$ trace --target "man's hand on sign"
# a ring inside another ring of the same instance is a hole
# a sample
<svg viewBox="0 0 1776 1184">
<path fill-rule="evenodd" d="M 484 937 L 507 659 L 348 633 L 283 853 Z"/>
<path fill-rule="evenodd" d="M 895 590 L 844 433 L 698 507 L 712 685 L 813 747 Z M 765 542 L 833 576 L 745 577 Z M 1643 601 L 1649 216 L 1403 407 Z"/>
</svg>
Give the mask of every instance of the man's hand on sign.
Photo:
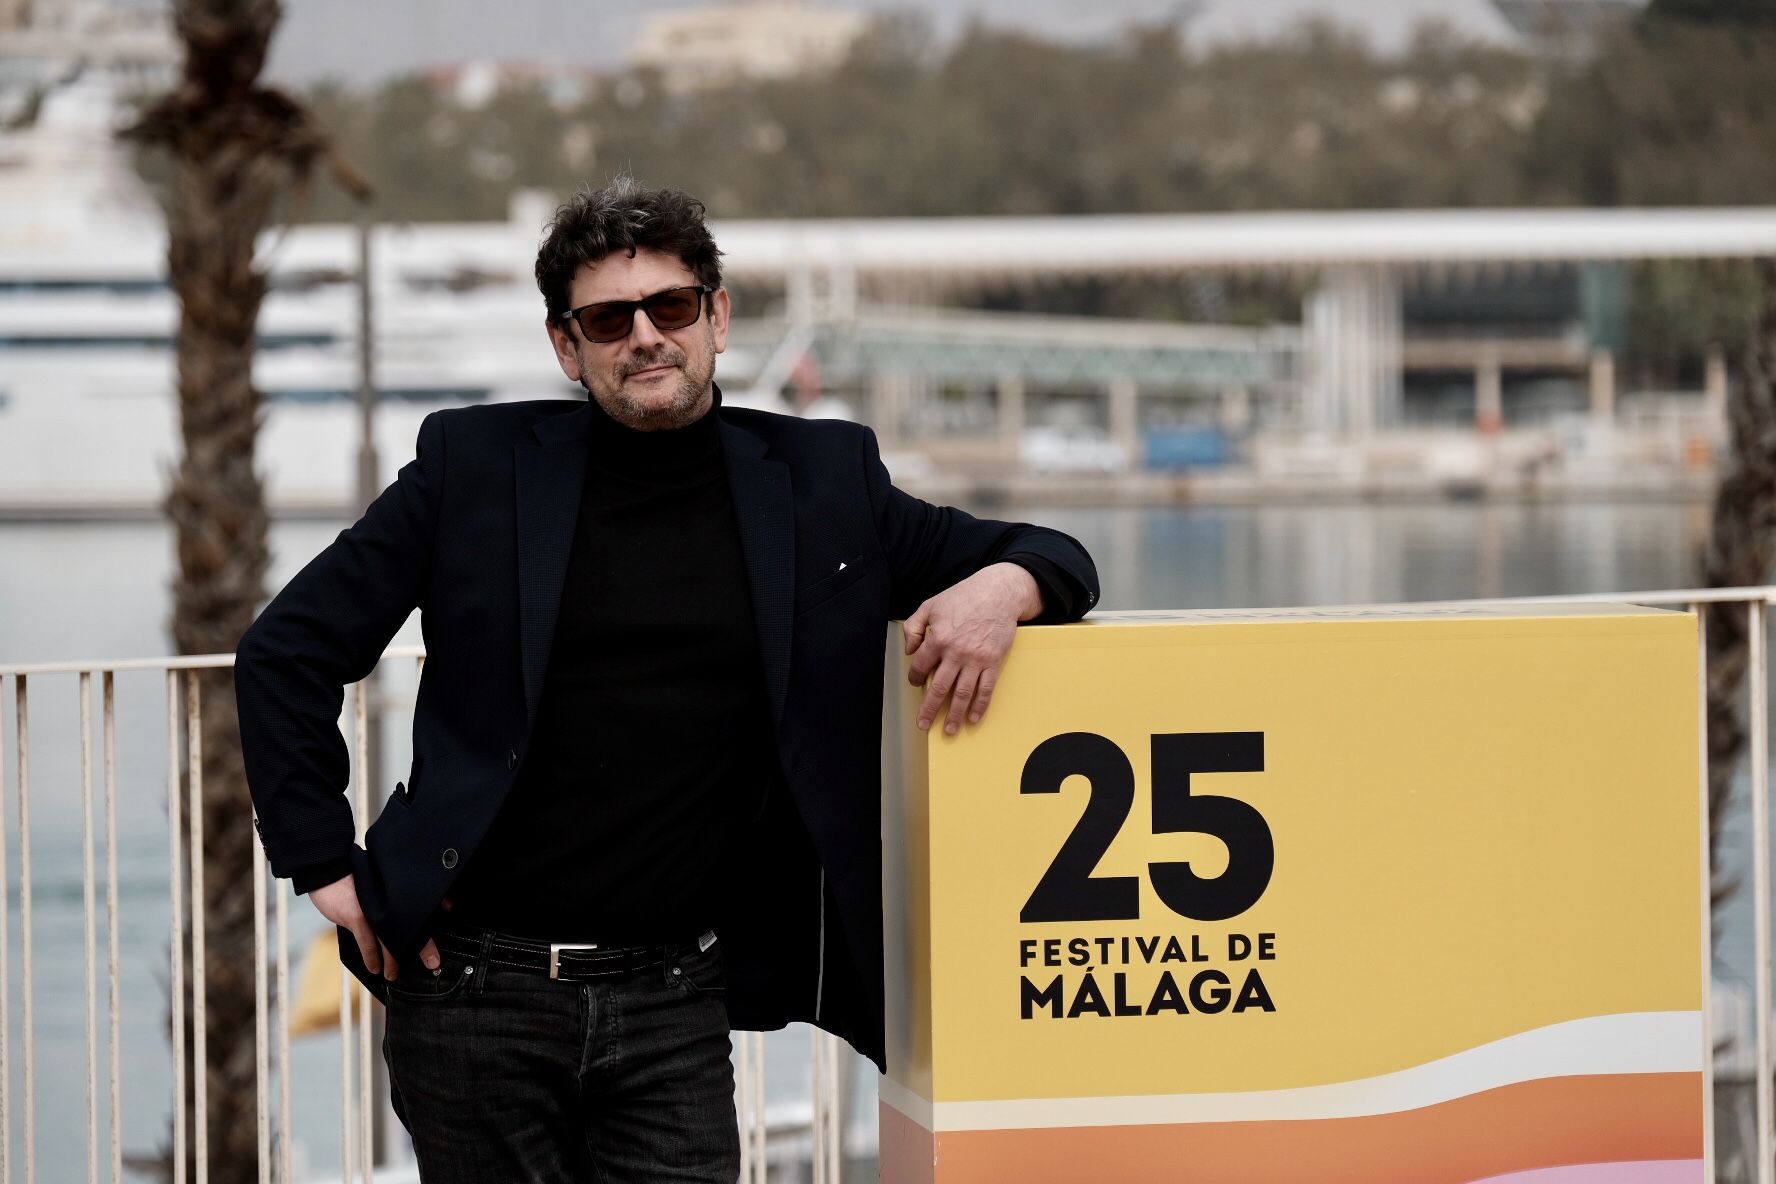
<svg viewBox="0 0 1776 1184">
<path fill-rule="evenodd" d="M 1043 608 L 1040 590 L 1034 578 L 1020 565 L 1002 562 L 989 566 L 925 601 L 902 625 L 907 655 L 913 655 L 908 681 L 926 690 L 917 718 L 919 728 L 927 731 L 950 700 L 944 731 L 952 735 L 959 731 L 964 718 L 975 724 L 985 715 L 1005 656 L 1015 637 L 1017 622 L 1037 617 Z"/>
<path fill-rule="evenodd" d="M 349 930 L 356 940 L 366 968 L 372 973 L 380 973 L 391 982 L 398 976 L 398 962 L 378 939 L 363 912 L 356 891 L 354 877 L 349 874 L 328 885 L 315 889 L 307 894 L 319 912 L 330 921 Z M 428 939 L 420 954 L 420 960 L 429 970 L 437 971 L 442 962 L 434 941 Z"/>
</svg>

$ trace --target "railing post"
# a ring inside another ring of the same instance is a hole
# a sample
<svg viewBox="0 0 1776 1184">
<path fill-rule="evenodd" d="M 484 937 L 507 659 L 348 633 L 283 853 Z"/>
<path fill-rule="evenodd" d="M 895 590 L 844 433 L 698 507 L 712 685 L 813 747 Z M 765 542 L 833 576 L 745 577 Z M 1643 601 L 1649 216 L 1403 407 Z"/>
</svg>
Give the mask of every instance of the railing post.
<svg viewBox="0 0 1776 1184">
<path fill-rule="evenodd" d="M 255 1009 L 254 1039 L 255 1043 L 256 1154 L 259 1184 L 272 1184 L 269 1104 L 268 989 L 266 967 L 265 879 L 266 871 L 263 849 L 256 840 L 252 845 L 250 862 L 253 885 L 253 942 Z"/>
<path fill-rule="evenodd" d="M 767 1143 L 768 1139 L 768 1116 L 766 1103 L 763 1033 L 754 1033 L 754 1093 L 755 1103 L 753 1136 L 755 1140 L 754 1168 L 757 1184 L 766 1184 L 768 1177 Z"/>
<path fill-rule="evenodd" d="M 185 1020 L 182 851 L 180 805 L 180 679 L 177 669 L 166 670 L 166 687 L 168 738 L 168 780 L 169 888 L 171 915 L 169 980 L 173 1011 L 172 1022 L 174 1106 L 172 1184 L 185 1184 L 187 1137 Z"/>
<path fill-rule="evenodd" d="M 88 1144 L 88 1180 L 96 1183 L 98 1159 L 96 965 L 95 873 L 92 828 L 92 684 L 90 671 L 81 671 L 77 680 L 80 699 L 82 876 L 85 995 Z"/>
<path fill-rule="evenodd" d="M 1703 602 L 1690 605 L 1696 619 L 1698 656 L 1698 756 L 1700 903 L 1700 927 L 1702 1006 L 1703 1163 L 1707 1184 L 1713 1184 L 1715 1177 L 1714 1084 L 1714 1042 L 1712 974 L 1712 834 L 1708 742 L 1707 608 Z"/>
<path fill-rule="evenodd" d="M 810 1119 L 809 1125 L 811 1169 L 813 1184 L 829 1184 L 826 1168 L 825 1141 L 825 1099 L 827 1084 L 825 1078 L 826 1059 L 823 1048 L 823 1033 L 818 1027 L 812 1027 L 811 1034 Z"/>
<path fill-rule="evenodd" d="M 113 671 L 105 670 L 103 677 L 103 732 L 106 824 L 106 883 L 109 1032 L 109 1100 L 110 1104 L 111 1180 L 123 1181 L 123 1164 L 121 1121 L 121 976 L 119 946 L 119 922 L 116 802 L 116 744 L 115 677 Z"/>
<path fill-rule="evenodd" d="M 1773 1124 L 1771 1034 L 1772 976 L 1770 808 L 1769 797 L 1767 718 L 1767 648 L 1765 602 L 1761 599 L 1748 603 L 1750 752 L 1753 819 L 1756 1082 L 1758 1184 L 1776 1184 L 1776 1128 Z"/>
<path fill-rule="evenodd" d="M 342 966 L 339 971 L 340 979 L 341 1101 L 341 1184 L 351 1184 L 355 1177 L 355 1139 L 356 1127 L 351 1103 L 353 1058 L 352 1047 L 354 989 L 357 985 L 348 969 Z"/>
<path fill-rule="evenodd" d="M 288 914 L 288 893 L 276 888 L 276 932 L 277 938 L 276 993 L 278 1012 L 277 1038 L 278 1058 L 278 1159 L 280 1184 L 292 1184 L 291 1090 L 290 1069 L 290 1020 Z"/>
<path fill-rule="evenodd" d="M 740 1145 L 740 1158 L 738 1178 L 741 1184 L 752 1184 L 751 1160 L 750 1117 L 750 1043 L 746 1032 L 734 1032 L 733 1037 L 735 1048 L 735 1066 L 736 1086 L 735 1095 L 737 1131 Z"/>
<path fill-rule="evenodd" d="M 838 1039 L 815 1027 L 813 1036 L 816 1086 L 812 1100 L 812 1152 L 815 1178 L 825 1184 L 841 1184 L 841 1164 L 838 1098 L 840 1094 L 838 1075 Z"/>
<path fill-rule="evenodd" d="M 746 1184 L 766 1184 L 768 1169 L 766 1150 L 767 1125 L 765 1109 L 763 1035 L 757 1032 L 740 1032 L 739 1037 L 741 1045 L 739 1093 L 741 1098 L 742 1181 Z"/>
<path fill-rule="evenodd" d="M 340 1096 L 341 1112 L 341 1184 L 351 1184 L 356 1177 L 356 1138 L 357 1128 L 353 1107 L 354 1029 L 354 1004 L 357 984 L 350 971 L 341 965 L 339 969 L 340 990 L 339 1013 L 341 1084 Z M 362 841 L 363 820 L 360 814 L 356 819 L 358 841 Z M 343 713 L 339 725 L 344 728 Z M 367 1014 L 361 1018 L 367 1021 Z"/>
<path fill-rule="evenodd" d="M 0 1084 L 11 1081 L 8 1042 L 8 1034 L 10 1013 L 8 1000 L 10 928 L 9 919 L 10 909 L 6 851 L 6 826 L 3 805 L 5 778 L 5 761 L 4 724 L 0 721 Z M 0 1181 L 11 1181 L 11 1117 L 7 1104 L 8 1090 L 0 1087 Z"/>
<path fill-rule="evenodd" d="M 369 1184 L 376 1161 L 376 1132 L 373 1116 L 378 1100 L 376 1082 L 376 1066 L 371 1060 L 371 1037 L 375 1022 L 375 1010 L 371 1005 L 370 989 L 354 979 L 352 983 L 360 1005 L 358 1036 L 358 1153 L 365 1184 Z M 370 822 L 370 690 L 376 680 L 373 671 L 357 687 L 355 738 L 357 742 L 357 760 L 352 779 L 357 789 L 352 811 L 357 818 L 358 842 L 362 843 Z"/>
<path fill-rule="evenodd" d="M 192 930 L 191 947 L 192 982 L 194 1146 L 196 1184 L 208 1184 L 207 1104 L 207 982 L 205 929 L 206 921 L 204 870 L 206 855 L 204 843 L 202 709 L 201 670 L 193 669 L 186 672 L 188 791 L 190 830 L 190 887 Z"/>
<path fill-rule="evenodd" d="M 17 781 L 19 820 L 20 867 L 21 967 L 25 1171 L 25 1184 L 35 1184 L 35 1142 L 34 1133 L 35 1097 L 32 895 L 29 754 L 28 686 L 26 676 L 15 676 L 16 743 L 18 750 L 18 774 Z"/>
</svg>

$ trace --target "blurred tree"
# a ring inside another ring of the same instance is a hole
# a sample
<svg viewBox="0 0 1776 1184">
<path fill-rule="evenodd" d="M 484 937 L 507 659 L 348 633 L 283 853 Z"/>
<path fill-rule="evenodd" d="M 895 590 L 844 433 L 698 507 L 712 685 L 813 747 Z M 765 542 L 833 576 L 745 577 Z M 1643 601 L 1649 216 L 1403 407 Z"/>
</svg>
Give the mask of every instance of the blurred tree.
<svg viewBox="0 0 1776 1184">
<path fill-rule="evenodd" d="M 173 90 L 149 103 L 125 135 L 168 156 L 168 279 L 178 299 L 177 384 L 182 450 L 164 506 L 177 538 L 172 635 L 180 654 L 231 653 L 262 600 L 268 559 L 266 510 L 254 454 L 262 400 L 251 379 L 256 323 L 267 280 L 255 263 L 256 242 L 282 200 L 324 160 L 349 187 L 363 189 L 300 104 L 258 81 L 268 42 L 281 12 L 276 0 L 178 0 L 173 20 L 185 50 L 182 78 Z M 202 769 L 204 890 L 207 1127 L 209 1178 L 219 1184 L 245 1184 L 258 1179 L 253 1029 L 255 1010 L 252 824 L 229 672 L 224 668 L 201 677 Z M 195 1117 L 195 1072 L 187 1074 L 186 1113 Z M 194 1178 L 198 1148 L 191 1138 L 183 1178 Z M 173 1146 L 167 1145 L 160 1166 L 166 1178 L 174 1176 Z M 181 814 L 189 825 L 189 796 L 180 793 Z M 188 1029 L 185 1048 L 196 1048 Z"/>
<path fill-rule="evenodd" d="M 1754 264 L 1668 260 L 1646 263 L 1635 270 L 1629 301 L 1626 366 L 1647 387 L 1698 386 L 1705 352 L 1713 347 L 1723 350 L 1728 357 L 1739 358 L 1752 342 L 1764 296 L 1758 268 Z"/>
<path fill-rule="evenodd" d="M 1643 27 L 1669 22 L 1693 25 L 1728 25 L 1746 27 L 1776 27 L 1776 0 L 1651 0 L 1641 17 Z"/>
<path fill-rule="evenodd" d="M 538 87 L 508 86 L 482 107 L 466 109 L 433 79 L 407 78 L 350 103 L 333 94 L 314 99 L 356 158 L 363 159 L 390 215 L 417 220 L 499 218 L 511 187 L 544 187 L 558 192 L 618 170 L 674 179 L 729 217 L 1099 213 L 1185 210 L 1513 204 L 1521 198 L 1523 145 L 1548 95 L 1545 66 L 1521 54 L 1465 41 L 1445 28 L 1428 27 L 1404 54 L 1383 56 L 1332 24 L 1305 25 L 1281 41 L 1192 52 L 1171 24 L 1136 27 L 1112 45 L 1064 45 L 978 24 L 944 47 L 924 21 L 898 16 L 880 21 L 838 69 L 775 80 L 736 82 L 700 92 L 669 93 L 646 71 L 619 72 L 578 104 L 556 105 Z M 324 195 L 313 216 L 338 221 L 347 211 Z"/>
<path fill-rule="evenodd" d="M 1571 64 L 1468 41 L 1445 26 L 1426 25 L 1402 53 L 1382 54 L 1339 26 L 1310 22 L 1275 40 L 1192 50 L 1171 25 L 1140 26 L 1112 45 L 1064 45 L 977 24 L 946 45 L 917 17 L 882 19 L 836 70 L 672 94 L 645 70 L 603 78 L 583 101 L 561 104 L 536 85 L 509 85 L 479 107 L 462 106 L 439 80 L 401 79 L 366 97 L 317 92 L 313 107 L 368 170 L 391 217 L 418 220 L 502 218 L 511 188 L 542 187 L 559 193 L 619 170 L 671 180 L 701 194 L 724 216 L 853 216 L 1602 204 L 1762 203 L 1776 188 L 1776 87 L 1776 34 L 1764 19 L 1776 0 L 1656 0 L 1646 21 L 1605 44 L 1596 58 Z M 342 198 L 322 194 L 312 214 L 334 222 L 350 216 Z"/>
<path fill-rule="evenodd" d="M 1763 204 L 1776 189 L 1776 154 L 1769 150 L 1776 127 L 1776 27 L 1755 30 L 1666 24 L 1626 31 L 1611 40 L 1593 61 L 1559 78 L 1523 156 L 1527 199 L 1533 203 L 1599 205 Z"/>
</svg>

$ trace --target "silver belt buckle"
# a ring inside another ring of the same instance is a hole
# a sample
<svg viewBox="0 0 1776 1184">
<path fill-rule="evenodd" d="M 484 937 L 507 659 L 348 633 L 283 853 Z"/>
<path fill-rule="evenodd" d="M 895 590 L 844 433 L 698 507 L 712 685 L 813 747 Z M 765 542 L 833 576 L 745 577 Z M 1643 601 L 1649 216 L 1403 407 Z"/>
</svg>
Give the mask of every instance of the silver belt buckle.
<svg viewBox="0 0 1776 1184">
<path fill-rule="evenodd" d="M 550 948 L 549 971 L 548 977 L 552 980 L 559 980 L 559 951 L 566 949 L 585 949 L 589 950 L 599 948 L 597 944 L 575 943 L 551 943 Z"/>
</svg>

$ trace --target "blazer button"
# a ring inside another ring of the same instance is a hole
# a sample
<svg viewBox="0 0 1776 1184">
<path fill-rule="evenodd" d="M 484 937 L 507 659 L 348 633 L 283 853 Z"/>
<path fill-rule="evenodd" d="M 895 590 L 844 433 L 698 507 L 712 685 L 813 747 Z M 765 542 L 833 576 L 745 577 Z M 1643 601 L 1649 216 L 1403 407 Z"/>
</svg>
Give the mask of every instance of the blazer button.
<svg viewBox="0 0 1776 1184">
<path fill-rule="evenodd" d="M 511 771 L 516 769 L 519 760 L 517 752 L 514 749 L 508 752 L 508 770 Z"/>
<path fill-rule="evenodd" d="M 447 869 L 452 869 L 458 864 L 458 852 L 453 848 L 446 848 L 442 854 L 442 865 Z"/>
</svg>

